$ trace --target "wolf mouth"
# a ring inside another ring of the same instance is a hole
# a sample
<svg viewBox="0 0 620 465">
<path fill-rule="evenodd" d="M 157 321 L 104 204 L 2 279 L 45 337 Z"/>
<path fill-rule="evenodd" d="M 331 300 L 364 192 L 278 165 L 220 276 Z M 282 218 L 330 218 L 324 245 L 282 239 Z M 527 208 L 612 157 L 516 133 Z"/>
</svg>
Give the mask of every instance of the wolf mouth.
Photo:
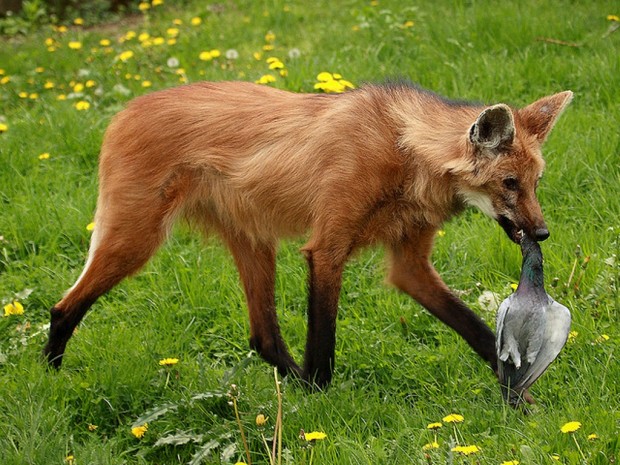
<svg viewBox="0 0 620 465">
<path fill-rule="evenodd" d="M 523 230 L 517 226 L 514 222 L 504 215 L 500 215 L 497 221 L 504 230 L 510 239 L 517 244 L 520 243 L 523 236 Z"/>
</svg>

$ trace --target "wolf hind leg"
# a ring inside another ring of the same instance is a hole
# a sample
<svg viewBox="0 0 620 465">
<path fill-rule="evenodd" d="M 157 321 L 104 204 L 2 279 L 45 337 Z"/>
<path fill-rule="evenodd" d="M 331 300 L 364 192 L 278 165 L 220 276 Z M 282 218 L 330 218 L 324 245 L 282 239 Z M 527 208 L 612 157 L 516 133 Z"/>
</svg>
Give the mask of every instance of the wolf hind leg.
<svg viewBox="0 0 620 465">
<path fill-rule="evenodd" d="M 89 254 L 84 270 L 74 285 L 69 289 L 64 297 L 50 310 L 51 322 L 48 341 L 43 351 L 44 356 L 50 365 L 56 368 L 60 368 L 67 343 L 78 325 L 88 310 L 100 296 L 106 293 L 123 279 L 139 270 L 157 250 L 166 236 L 168 215 L 165 206 L 157 207 L 157 203 L 150 202 L 139 207 L 125 208 L 115 208 L 112 214 L 110 208 L 99 208 L 89 250 Z"/>
</svg>

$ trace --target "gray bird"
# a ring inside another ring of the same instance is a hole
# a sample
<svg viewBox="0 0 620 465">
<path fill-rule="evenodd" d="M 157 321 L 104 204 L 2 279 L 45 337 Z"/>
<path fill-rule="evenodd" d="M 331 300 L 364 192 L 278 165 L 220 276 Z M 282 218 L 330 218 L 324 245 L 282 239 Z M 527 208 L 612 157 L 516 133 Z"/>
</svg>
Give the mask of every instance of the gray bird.
<svg viewBox="0 0 620 465">
<path fill-rule="evenodd" d="M 544 289 L 543 258 L 541 249 L 539 244 L 523 234 L 521 245 L 523 259 L 520 280 L 516 291 L 502 302 L 498 311 L 496 348 L 498 357 L 499 378 L 503 397 L 513 406 L 518 406 L 528 395 L 526 391 L 542 374 L 557 356 L 565 344 L 570 330 L 571 316 L 568 309 L 548 295 Z"/>
</svg>

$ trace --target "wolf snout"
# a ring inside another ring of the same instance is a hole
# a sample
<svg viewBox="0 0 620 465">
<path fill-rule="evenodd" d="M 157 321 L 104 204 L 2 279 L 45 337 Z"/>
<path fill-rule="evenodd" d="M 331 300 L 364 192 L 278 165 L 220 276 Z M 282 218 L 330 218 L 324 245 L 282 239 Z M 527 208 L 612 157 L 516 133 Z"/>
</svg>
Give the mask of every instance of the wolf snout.
<svg viewBox="0 0 620 465">
<path fill-rule="evenodd" d="M 550 237 L 550 233 L 547 227 L 539 227 L 541 228 L 537 228 L 534 232 L 534 239 L 538 242 L 540 242 L 545 240 Z"/>
</svg>

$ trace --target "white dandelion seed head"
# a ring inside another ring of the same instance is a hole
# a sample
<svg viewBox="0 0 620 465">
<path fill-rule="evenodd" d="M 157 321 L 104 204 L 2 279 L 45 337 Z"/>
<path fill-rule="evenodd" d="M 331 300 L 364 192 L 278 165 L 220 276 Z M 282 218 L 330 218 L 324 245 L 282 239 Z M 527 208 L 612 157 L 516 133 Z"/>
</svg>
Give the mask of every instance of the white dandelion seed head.
<svg viewBox="0 0 620 465">
<path fill-rule="evenodd" d="M 297 48 L 291 48 L 288 53 L 288 57 L 291 59 L 295 59 L 301 56 L 301 51 Z"/>
<path fill-rule="evenodd" d="M 229 60 L 235 60 L 239 58 L 239 54 L 237 50 L 233 49 L 230 49 L 225 52 L 225 57 Z"/>
<path fill-rule="evenodd" d="M 170 57 L 169 59 L 168 57 L 167 63 L 166 61 L 168 67 L 171 68 L 176 68 L 180 65 L 180 61 L 175 57 Z"/>
</svg>

